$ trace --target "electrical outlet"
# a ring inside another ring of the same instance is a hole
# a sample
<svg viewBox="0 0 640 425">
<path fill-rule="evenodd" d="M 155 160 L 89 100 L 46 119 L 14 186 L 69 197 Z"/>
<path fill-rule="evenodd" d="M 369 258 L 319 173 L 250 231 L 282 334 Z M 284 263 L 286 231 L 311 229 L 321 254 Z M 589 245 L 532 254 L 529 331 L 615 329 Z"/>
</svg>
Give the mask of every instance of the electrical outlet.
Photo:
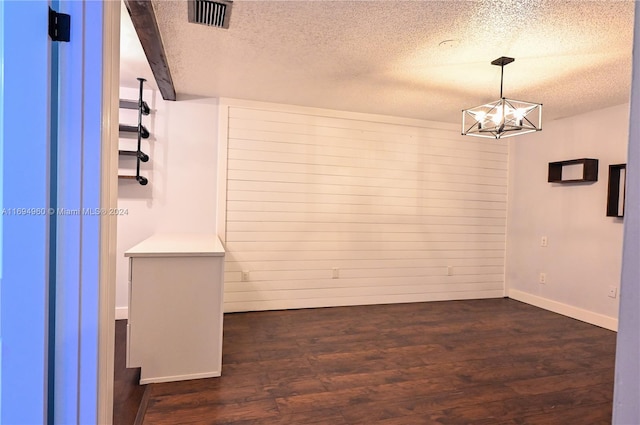
<svg viewBox="0 0 640 425">
<path fill-rule="evenodd" d="M 335 267 L 333 268 L 332 269 L 332 279 L 338 279 L 339 277 L 339 268 Z"/>
<path fill-rule="evenodd" d="M 241 280 L 244 282 L 249 281 L 250 278 L 250 274 L 249 270 L 243 270 L 241 273 Z"/>
<path fill-rule="evenodd" d="M 548 240 L 547 236 L 542 236 L 540 242 L 540 246 L 543 247 L 547 247 L 548 245 Z"/>
<path fill-rule="evenodd" d="M 539 274 L 539 283 L 542 284 L 546 284 L 547 279 L 546 274 L 547 273 L 542 272 L 540 273 Z"/>
<path fill-rule="evenodd" d="M 447 274 L 448 276 L 452 276 L 453 274 L 453 267 L 451 266 L 447 266 Z"/>
<path fill-rule="evenodd" d="M 616 298 L 617 296 L 617 287 L 613 286 L 609 286 L 608 292 L 608 296 L 611 298 Z"/>
</svg>

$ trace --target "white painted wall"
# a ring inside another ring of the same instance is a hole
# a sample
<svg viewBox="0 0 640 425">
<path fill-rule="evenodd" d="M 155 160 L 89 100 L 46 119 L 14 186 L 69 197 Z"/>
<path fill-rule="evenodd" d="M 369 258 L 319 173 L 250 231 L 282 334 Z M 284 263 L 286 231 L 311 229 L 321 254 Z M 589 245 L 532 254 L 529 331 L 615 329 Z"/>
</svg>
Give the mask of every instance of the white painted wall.
<svg viewBox="0 0 640 425">
<path fill-rule="evenodd" d="M 506 231 L 507 237 L 506 283 L 509 296 L 603 326 L 616 329 L 619 300 L 607 297 L 609 287 L 619 285 L 622 242 L 622 220 L 605 217 L 608 165 L 626 162 L 628 104 L 548 123 L 542 132 L 509 140 L 509 205 Z M 216 99 L 193 99 L 166 103 L 155 90 L 146 90 L 145 95 L 154 112 L 143 120 L 153 136 L 143 143 L 152 160 L 143 166 L 143 173 L 151 181 L 146 187 L 127 181 L 119 182 L 119 207 L 129 211 L 118 218 L 117 309 L 121 318 L 127 314 L 127 264 L 123 252 L 152 234 L 162 232 L 216 232 L 217 165 L 217 118 L 219 108 Z M 264 265 L 227 262 L 227 310 L 262 307 L 245 293 L 255 292 L 257 281 L 263 281 L 261 290 L 268 287 L 283 296 L 296 281 L 280 280 L 256 268 Z M 394 299 L 388 293 L 379 293 L 379 288 L 355 291 L 343 288 L 343 280 L 333 280 L 329 274 L 331 268 L 339 266 L 343 279 L 356 271 L 328 257 L 323 263 L 306 265 L 327 272 L 320 277 L 313 275 L 299 288 L 318 298 L 332 298 L 316 291 L 325 284 L 352 300 L 361 299 L 367 290 L 371 303 Z M 600 160 L 599 181 L 593 184 L 565 185 L 547 183 L 547 162 L 581 157 L 594 157 Z M 403 276 L 413 279 L 409 284 L 447 284 L 457 280 L 446 276 L 448 264 L 463 265 L 441 252 L 430 270 L 423 269 L 417 273 L 436 275 L 426 278 Z M 480 265 L 478 253 L 474 267 L 487 267 L 487 272 L 503 265 L 505 260 L 493 258 Z M 307 236 L 327 238 L 338 248 L 338 233 L 328 234 L 315 233 Z M 440 299 L 419 288 L 421 295 L 409 297 L 415 300 Z M 121 97 L 136 98 L 136 89 L 121 88 Z M 252 270 L 250 283 L 242 282 L 240 272 L 244 269 Z M 241 210 L 247 206 L 244 200 L 237 198 L 229 205 Z M 123 158 L 120 162 L 122 172 L 134 165 L 131 159 Z M 494 142 L 463 137 L 475 146 Z M 547 282 L 544 286 L 537 282 L 540 271 L 547 273 Z M 355 241 L 352 234 L 348 243 L 379 242 L 378 238 Z M 549 247 L 540 247 L 540 236 L 548 236 Z M 247 242 L 236 239 L 250 234 L 235 232 L 235 244 Z M 131 111 L 123 111 L 123 119 L 131 123 Z M 234 166 L 242 165 L 248 158 L 235 158 Z M 351 204 L 334 196 L 330 202 Z M 253 238 L 262 244 L 278 242 Z M 286 266 L 293 270 L 300 270 L 300 264 Z M 254 193 L 264 197 L 261 185 Z M 404 261 L 404 267 L 421 266 Z M 263 214 L 264 204 L 254 212 Z M 367 280 L 370 276 L 357 276 L 352 278 Z M 492 202 L 505 202 L 491 195 Z M 500 222 L 482 223 L 500 227 Z M 479 202 L 466 199 L 467 206 Z M 282 305 L 301 306 L 287 301 Z M 240 258 L 232 252 L 228 259 Z M 399 281 L 400 275 L 386 279 Z M 271 299 L 264 305 L 278 304 Z M 357 147 L 366 153 L 365 145 Z M 489 238 L 501 237 L 499 232 Z"/>
<path fill-rule="evenodd" d="M 507 142 L 460 136 L 459 126 L 418 120 L 244 101 L 229 101 L 229 106 L 220 106 L 223 133 L 219 141 L 229 161 L 221 161 L 221 168 L 227 167 L 226 201 L 226 221 L 219 230 L 226 243 L 225 289 L 225 311 L 236 311 L 495 297 L 503 297 L 507 178 Z"/>
<path fill-rule="evenodd" d="M 509 203 L 508 207 L 506 281 L 508 296 L 611 329 L 617 327 L 618 299 L 608 297 L 609 286 L 619 288 L 621 265 L 623 223 L 621 219 L 606 217 L 606 204 L 609 164 L 626 163 L 629 114 L 629 105 L 625 104 L 589 113 L 546 123 L 542 132 L 510 139 L 509 180 Z M 598 181 L 594 183 L 560 184 L 547 182 L 548 163 L 586 157 L 599 159 Z M 539 284 L 540 272 L 546 273 L 547 284 Z M 548 237 L 548 247 L 541 247 L 541 236 Z"/>
<path fill-rule="evenodd" d="M 132 180 L 119 180 L 118 208 L 127 210 L 127 214 L 118 216 L 117 245 L 117 265 L 116 318 L 126 318 L 128 263 L 124 256 L 125 251 L 155 233 L 215 233 L 216 200 L 217 122 L 218 100 L 211 98 L 180 98 L 175 102 L 163 101 L 158 90 L 145 90 L 144 97 L 153 111 L 149 116 L 143 116 L 143 123 L 151 133 L 151 138 L 142 141 L 143 152 L 150 154 L 150 162 L 142 164 L 142 174 L 149 179 L 149 185 L 143 186 Z M 135 174 L 135 158 L 121 156 L 119 165 L 121 174 Z M 135 111 L 121 109 L 121 123 L 137 124 L 137 115 Z M 138 99 L 137 89 L 121 87 L 120 98 Z M 135 141 L 121 136 L 121 148 L 134 149 Z"/>
</svg>

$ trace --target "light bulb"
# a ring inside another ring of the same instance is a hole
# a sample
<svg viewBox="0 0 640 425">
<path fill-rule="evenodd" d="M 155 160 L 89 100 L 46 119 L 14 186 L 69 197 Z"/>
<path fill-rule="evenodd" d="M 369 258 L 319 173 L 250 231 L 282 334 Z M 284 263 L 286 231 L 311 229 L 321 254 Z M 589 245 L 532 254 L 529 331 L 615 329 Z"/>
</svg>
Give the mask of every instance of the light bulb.
<svg viewBox="0 0 640 425">
<path fill-rule="evenodd" d="M 510 118 L 510 117 L 515 115 L 516 114 L 516 110 L 507 105 L 505 105 L 504 109 L 504 113 L 505 119 Z"/>
<path fill-rule="evenodd" d="M 514 111 L 514 113 L 516 124 L 517 126 L 522 127 L 523 123 L 523 119 L 526 114 L 526 109 L 520 108 L 519 108 Z"/>
<path fill-rule="evenodd" d="M 492 117 L 492 121 L 497 125 L 502 121 L 503 117 L 503 109 L 502 105 L 498 105 L 500 106 L 497 106 L 496 111 Z"/>
</svg>

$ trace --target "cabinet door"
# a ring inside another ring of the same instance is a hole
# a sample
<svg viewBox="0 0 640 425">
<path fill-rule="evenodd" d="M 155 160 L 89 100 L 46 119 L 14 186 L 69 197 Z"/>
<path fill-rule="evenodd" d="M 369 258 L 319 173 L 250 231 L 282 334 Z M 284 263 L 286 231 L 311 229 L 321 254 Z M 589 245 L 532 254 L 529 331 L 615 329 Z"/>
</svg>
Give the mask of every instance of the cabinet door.
<svg viewBox="0 0 640 425">
<path fill-rule="evenodd" d="M 130 329 L 129 361 L 131 365 L 141 367 L 141 383 L 159 382 L 209 376 L 219 376 L 221 353 L 221 305 L 220 257 L 135 257 L 132 262 L 132 277 L 129 313 Z"/>
</svg>

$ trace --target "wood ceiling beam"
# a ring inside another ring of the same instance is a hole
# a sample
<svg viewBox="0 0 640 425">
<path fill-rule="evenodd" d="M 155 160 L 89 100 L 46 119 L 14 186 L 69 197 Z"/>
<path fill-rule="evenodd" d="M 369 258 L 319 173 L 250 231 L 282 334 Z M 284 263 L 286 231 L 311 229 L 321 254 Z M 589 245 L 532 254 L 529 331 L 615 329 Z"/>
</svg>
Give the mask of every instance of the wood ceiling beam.
<svg viewBox="0 0 640 425">
<path fill-rule="evenodd" d="M 152 5 L 151 0 L 124 0 L 127 9 L 152 71 L 158 87 L 164 100 L 176 101 L 176 94 L 158 26 Z"/>
</svg>

